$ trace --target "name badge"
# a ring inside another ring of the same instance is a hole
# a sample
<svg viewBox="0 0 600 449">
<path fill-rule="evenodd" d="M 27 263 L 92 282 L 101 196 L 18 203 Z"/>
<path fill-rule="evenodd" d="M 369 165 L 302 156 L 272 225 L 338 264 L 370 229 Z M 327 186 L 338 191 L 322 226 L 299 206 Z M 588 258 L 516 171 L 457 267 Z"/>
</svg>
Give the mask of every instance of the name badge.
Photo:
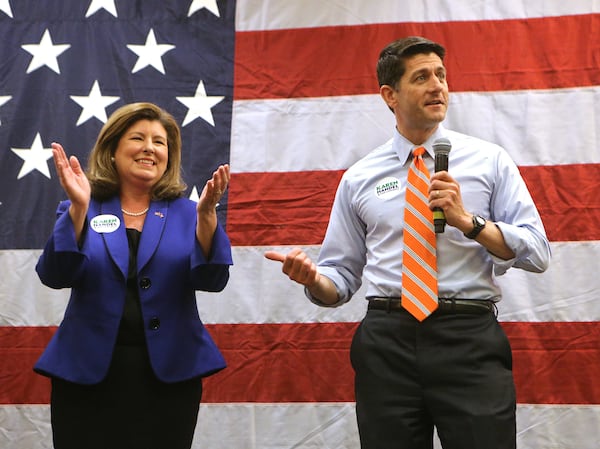
<svg viewBox="0 0 600 449">
<path fill-rule="evenodd" d="M 399 194 L 400 188 L 400 182 L 397 178 L 391 177 L 387 177 L 382 179 L 376 184 L 375 189 L 375 195 L 379 198 L 385 200 L 394 197 Z"/>
<path fill-rule="evenodd" d="M 93 230 L 98 233 L 111 233 L 115 231 L 119 228 L 120 224 L 120 220 L 117 216 L 110 214 L 103 214 L 95 217 L 91 219 L 90 225 Z"/>
</svg>

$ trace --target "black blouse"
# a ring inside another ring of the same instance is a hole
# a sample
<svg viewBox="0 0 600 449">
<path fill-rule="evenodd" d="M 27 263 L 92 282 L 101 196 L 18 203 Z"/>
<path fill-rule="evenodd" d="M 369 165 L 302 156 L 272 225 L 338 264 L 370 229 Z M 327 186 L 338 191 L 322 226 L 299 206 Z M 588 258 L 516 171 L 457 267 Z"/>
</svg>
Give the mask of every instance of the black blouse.
<svg viewBox="0 0 600 449">
<path fill-rule="evenodd" d="M 126 228 L 129 247 L 129 266 L 127 282 L 127 292 L 117 340 L 117 345 L 136 346 L 146 345 L 145 339 L 143 321 L 138 290 L 137 273 L 137 254 L 141 232 L 135 229 Z"/>
</svg>

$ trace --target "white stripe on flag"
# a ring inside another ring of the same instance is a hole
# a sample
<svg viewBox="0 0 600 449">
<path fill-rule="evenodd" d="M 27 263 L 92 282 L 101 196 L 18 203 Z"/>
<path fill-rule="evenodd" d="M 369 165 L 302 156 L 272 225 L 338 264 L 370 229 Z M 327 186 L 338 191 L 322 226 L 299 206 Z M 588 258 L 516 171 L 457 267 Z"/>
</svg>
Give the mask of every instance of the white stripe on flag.
<svg viewBox="0 0 600 449">
<path fill-rule="evenodd" d="M 234 102 L 231 156 L 231 168 L 234 173 L 251 172 L 278 172 L 345 169 L 374 148 L 391 138 L 394 127 L 394 118 L 379 95 L 348 96 L 277 100 L 247 100 Z M 588 88 L 502 92 L 463 92 L 451 94 L 448 116 L 444 123 L 448 128 L 494 142 L 504 147 L 518 165 L 523 166 L 600 163 L 600 153 L 597 149 L 597 137 L 594 130 L 600 129 L 600 86 Z"/>
<path fill-rule="evenodd" d="M 197 294 L 199 312 L 206 324 L 265 323 L 358 322 L 363 317 L 366 305 L 363 286 L 349 303 L 337 308 L 324 308 L 316 306 L 307 300 L 300 286 L 292 284 L 282 273 L 279 265 L 263 258 L 263 252 L 268 249 L 287 251 L 288 247 L 233 247 L 234 264 L 228 286 L 219 294 L 201 292 Z M 500 321 L 600 321 L 600 303 L 597 299 L 597 293 L 600 289 L 600 277 L 595 272 L 596 266 L 586 261 L 600 260 L 600 241 L 587 242 L 552 242 L 553 262 L 545 273 L 534 274 L 515 269 L 498 278 L 505 298 L 499 303 Z M 4 288 L 0 290 L 0 302 L 3 306 L 0 322 L 0 326 L 45 326 L 58 325 L 64 313 L 69 290 L 53 290 L 43 286 L 37 278 L 34 268 L 40 250 L 25 251 L 5 250 L 0 253 L 0 272 L 5 273 Z M 306 248 L 310 257 L 316 258 L 319 249 L 318 245 Z M 565 270 L 565 263 L 578 269 Z"/>
<path fill-rule="evenodd" d="M 358 434 L 353 403 L 291 404 L 249 404 L 201 404 L 193 449 L 255 449 L 304 448 L 311 447 L 343 449 L 359 449 Z M 600 406 L 546 405 L 517 405 L 518 449 L 597 449 L 600 438 Z M 52 448 L 49 409 L 48 405 L 13 405 L 0 407 L 0 421 L 3 430 L 0 434 L 0 446 L 4 449 L 48 449 Z M 442 447 L 436 437 L 435 449 Z"/>
<path fill-rule="evenodd" d="M 544 0 L 489 0 L 483 2 L 479 0 L 454 1 L 442 0 L 421 0 L 417 2 L 404 2 L 396 0 L 377 0 L 376 3 L 359 0 L 332 1 L 328 0 L 270 0 L 266 8 L 263 0 L 238 0 L 236 13 L 236 27 L 238 31 L 262 30 L 349 25 L 362 25 L 372 23 L 419 22 L 496 20 L 586 14 L 593 12 L 600 12 L 600 3 L 593 0 L 550 1 Z"/>
</svg>

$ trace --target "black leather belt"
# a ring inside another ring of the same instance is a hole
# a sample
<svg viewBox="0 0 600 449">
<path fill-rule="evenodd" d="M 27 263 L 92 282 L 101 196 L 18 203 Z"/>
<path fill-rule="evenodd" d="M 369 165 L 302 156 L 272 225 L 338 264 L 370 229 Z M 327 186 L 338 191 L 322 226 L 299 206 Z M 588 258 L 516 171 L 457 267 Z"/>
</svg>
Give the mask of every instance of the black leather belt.
<svg viewBox="0 0 600 449">
<path fill-rule="evenodd" d="M 491 301 L 487 300 L 438 298 L 438 307 L 434 313 L 444 313 L 448 314 L 455 313 L 481 314 L 488 313 L 496 313 L 496 305 Z M 383 298 L 375 297 L 373 298 L 368 298 L 368 309 L 385 310 L 389 312 L 396 310 L 405 310 L 401 304 L 401 300 L 396 298 Z"/>
</svg>

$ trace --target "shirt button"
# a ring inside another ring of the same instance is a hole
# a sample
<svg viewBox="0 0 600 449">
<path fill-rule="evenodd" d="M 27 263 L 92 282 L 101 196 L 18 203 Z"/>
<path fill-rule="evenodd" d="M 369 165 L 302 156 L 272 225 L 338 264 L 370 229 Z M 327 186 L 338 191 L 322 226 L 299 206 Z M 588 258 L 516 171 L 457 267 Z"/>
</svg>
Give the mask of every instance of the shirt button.
<svg viewBox="0 0 600 449">
<path fill-rule="evenodd" d="M 149 278 L 142 278 L 140 281 L 140 287 L 145 290 L 146 289 L 150 288 L 151 284 L 151 282 Z"/>
<path fill-rule="evenodd" d="M 158 330 L 160 326 L 160 320 L 158 317 L 154 317 L 150 319 L 149 324 L 149 329 L 152 330 Z"/>
</svg>

